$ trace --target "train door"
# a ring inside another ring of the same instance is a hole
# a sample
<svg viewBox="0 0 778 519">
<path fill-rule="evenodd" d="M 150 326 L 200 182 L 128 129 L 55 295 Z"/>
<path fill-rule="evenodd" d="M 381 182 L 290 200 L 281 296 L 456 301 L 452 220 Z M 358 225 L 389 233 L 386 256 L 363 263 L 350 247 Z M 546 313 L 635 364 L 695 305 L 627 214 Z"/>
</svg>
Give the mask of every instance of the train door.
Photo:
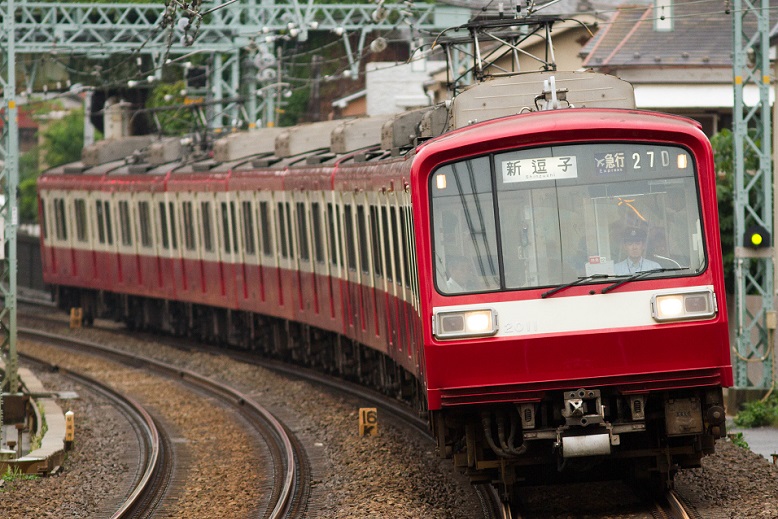
<svg viewBox="0 0 778 519">
<path fill-rule="evenodd" d="M 385 315 L 386 311 L 386 301 L 385 297 L 386 287 L 384 274 L 385 270 L 384 261 L 381 247 L 382 243 L 379 198 L 379 193 L 371 193 L 368 197 L 369 203 L 369 216 L 370 252 L 373 274 L 373 288 L 372 292 L 373 312 L 370 317 L 374 322 L 373 329 L 377 339 L 381 339 L 382 346 L 386 345 L 387 332 Z"/>
<path fill-rule="evenodd" d="M 256 204 L 253 190 L 237 191 L 238 211 L 238 217 L 240 230 L 241 252 L 240 262 L 241 266 L 243 283 L 239 288 L 239 307 L 256 311 L 260 310 L 257 304 L 260 298 L 260 289 L 259 250 L 257 240 L 257 217 Z"/>
<path fill-rule="evenodd" d="M 200 253 L 201 246 L 197 229 L 198 223 L 196 219 L 196 196 L 194 192 L 180 192 L 178 196 L 180 215 L 178 219 L 180 231 L 182 274 L 182 289 L 185 294 L 185 298 L 190 301 L 197 301 L 200 293 L 201 282 L 200 277 L 202 260 Z"/>
<path fill-rule="evenodd" d="M 95 274 L 96 268 L 94 251 L 91 246 L 87 213 L 87 208 L 88 192 L 82 191 L 71 191 L 72 208 L 73 238 L 71 242 L 73 249 L 73 257 L 74 273 L 82 285 L 89 286 L 95 286 Z"/>
<path fill-rule="evenodd" d="M 67 192 L 60 190 L 51 190 L 51 198 L 53 207 L 54 233 L 52 241 L 53 257 L 52 261 L 57 276 L 63 281 L 71 278 L 73 274 L 73 262 L 70 227 L 69 222 L 73 221 L 69 217 L 67 206 Z"/>
<path fill-rule="evenodd" d="M 362 326 L 360 316 L 360 279 L 357 255 L 356 220 L 356 211 L 353 194 L 347 192 L 342 194 L 342 222 L 344 245 L 345 269 L 344 268 L 345 282 L 344 292 L 346 315 L 345 315 L 348 334 L 354 337 L 360 337 Z"/>
<path fill-rule="evenodd" d="M 387 351 L 392 352 L 396 347 L 398 339 L 397 332 L 398 328 L 397 319 L 397 306 L 395 296 L 396 290 L 393 257 L 390 216 L 390 209 L 389 198 L 386 194 L 382 193 L 380 197 L 380 223 L 382 243 L 384 272 L 385 273 L 384 294 L 383 298 L 385 311 L 384 318 L 386 325 L 386 331 Z"/>
<path fill-rule="evenodd" d="M 112 213 L 112 194 L 107 192 L 100 192 L 95 194 L 92 201 L 93 205 L 94 228 L 96 229 L 96 239 L 94 245 L 98 258 L 98 265 L 102 287 L 116 287 L 119 283 L 119 271 L 118 254 L 114 238 L 114 233 Z"/>
<path fill-rule="evenodd" d="M 323 326 L 332 326 L 331 321 L 334 317 L 332 301 L 333 295 L 331 288 L 329 266 L 327 255 L 327 236 L 324 212 L 324 197 L 322 191 L 311 192 L 311 237 L 313 262 L 312 266 L 317 299 L 316 304 L 316 311 L 319 316 Z"/>
<path fill-rule="evenodd" d="M 278 300 L 278 291 L 279 287 L 278 276 L 279 264 L 275 246 L 277 240 L 273 223 L 273 199 L 270 191 L 261 191 L 256 194 L 257 202 L 257 222 L 259 234 L 259 245 L 261 253 L 260 270 L 260 293 L 262 303 Z"/>
<path fill-rule="evenodd" d="M 166 297 L 165 288 L 161 283 L 159 273 L 158 254 L 156 248 L 156 238 L 154 233 L 153 216 L 153 202 L 151 193 L 138 193 L 134 196 L 138 242 L 139 283 L 144 287 L 144 292 L 149 295 Z"/>
<path fill-rule="evenodd" d="M 332 191 L 327 196 L 326 214 L 327 240 L 327 268 L 329 275 L 329 285 L 332 296 L 331 301 L 331 314 L 334 321 L 340 323 L 341 329 L 345 329 L 346 317 L 345 297 L 343 291 L 343 266 L 341 210 L 339 201 L 340 197 L 338 192 Z"/>
<path fill-rule="evenodd" d="M 178 246 L 178 232 L 176 223 L 175 200 L 175 193 L 165 192 L 153 197 L 156 212 L 155 225 L 158 238 L 157 248 L 158 252 L 160 276 L 165 287 L 172 287 L 171 291 L 174 297 L 180 285 L 180 276 Z"/>
<path fill-rule="evenodd" d="M 357 238 L 360 297 L 359 303 L 361 331 L 364 343 L 372 345 L 376 343 L 376 332 L 377 322 L 375 316 L 375 292 L 373 276 L 373 264 L 370 252 L 372 247 L 370 237 L 370 208 L 367 195 L 363 190 L 354 195 L 356 208 L 355 219 Z"/>
<path fill-rule="evenodd" d="M 216 226 L 221 257 L 222 298 L 225 298 L 218 302 L 216 306 L 233 306 L 237 301 L 237 287 L 242 285 L 243 281 L 242 272 L 239 267 L 238 258 L 239 239 L 236 225 L 237 211 L 235 193 L 227 191 L 217 193 L 215 197 L 217 206 L 217 215 L 218 221 Z"/>
<path fill-rule="evenodd" d="M 200 261 L 198 265 L 197 280 L 196 285 L 191 288 L 200 292 L 196 300 L 207 301 L 210 294 L 221 294 L 221 286 L 220 251 L 215 229 L 216 215 L 216 200 L 213 192 L 200 192 L 195 194 L 194 201 L 195 216 L 198 233 Z"/>
<path fill-rule="evenodd" d="M 308 191 L 299 191 L 291 194 L 294 206 L 294 218 L 295 224 L 294 233 L 296 237 L 297 249 L 297 280 L 298 284 L 295 296 L 299 302 L 296 307 L 303 320 L 310 323 L 319 312 L 318 307 L 318 297 L 313 270 L 311 250 L 312 246 L 310 238 L 310 227 Z"/>
<path fill-rule="evenodd" d="M 139 275 L 138 254 L 134 221 L 133 201 L 132 192 L 118 192 L 115 196 L 115 205 L 117 233 L 117 248 L 119 253 L 121 278 L 124 285 L 129 292 L 137 292 L 139 288 Z"/>
</svg>

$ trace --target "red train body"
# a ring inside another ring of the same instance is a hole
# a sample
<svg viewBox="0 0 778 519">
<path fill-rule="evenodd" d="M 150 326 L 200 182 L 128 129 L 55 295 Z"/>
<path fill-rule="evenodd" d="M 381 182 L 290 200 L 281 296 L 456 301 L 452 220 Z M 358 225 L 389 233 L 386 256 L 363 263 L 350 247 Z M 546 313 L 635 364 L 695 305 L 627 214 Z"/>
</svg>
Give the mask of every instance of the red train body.
<svg viewBox="0 0 778 519">
<path fill-rule="evenodd" d="M 666 484 L 678 467 L 694 467 L 724 433 L 722 388 L 732 383 L 712 151 L 698 124 L 678 117 L 624 109 L 570 108 L 502 117 L 456 128 L 398 154 L 374 150 L 326 155 L 248 157 L 234 161 L 137 167 L 120 161 L 97 167 L 71 166 L 46 173 L 39 181 L 45 282 L 55 286 L 61 306 L 84 306 L 88 316 L 111 315 L 137 327 L 157 328 L 255 348 L 366 382 L 415 401 L 428 415 L 442 455 L 451 457 L 475 481 L 499 481 L 508 492 L 519 484 L 568 474 L 564 468 L 599 460 Z M 642 244 L 641 258 L 626 257 L 630 239 Z M 457 264 L 470 272 L 455 281 Z"/>
</svg>

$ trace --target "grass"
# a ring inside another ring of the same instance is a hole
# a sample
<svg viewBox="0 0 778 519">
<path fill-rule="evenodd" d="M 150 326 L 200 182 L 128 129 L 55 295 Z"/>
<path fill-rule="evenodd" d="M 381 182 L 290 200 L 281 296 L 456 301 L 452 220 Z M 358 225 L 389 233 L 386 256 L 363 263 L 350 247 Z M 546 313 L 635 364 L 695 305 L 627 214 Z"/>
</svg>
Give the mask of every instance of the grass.
<svg viewBox="0 0 778 519">
<path fill-rule="evenodd" d="M 8 466 L 5 473 L 4 472 L 0 478 L 5 482 L 12 483 L 16 481 L 20 481 L 35 480 L 40 479 L 40 476 L 32 474 L 26 474 L 21 471 L 18 467 L 14 467 Z"/>
<path fill-rule="evenodd" d="M 760 400 L 744 403 L 739 413 L 735 416 L 734 421 L 735 425 L 739 427 L 750 428 L 764 426 L 778 426 L 778 394 L 774 393 L 765 401 Z"/>
</svg>

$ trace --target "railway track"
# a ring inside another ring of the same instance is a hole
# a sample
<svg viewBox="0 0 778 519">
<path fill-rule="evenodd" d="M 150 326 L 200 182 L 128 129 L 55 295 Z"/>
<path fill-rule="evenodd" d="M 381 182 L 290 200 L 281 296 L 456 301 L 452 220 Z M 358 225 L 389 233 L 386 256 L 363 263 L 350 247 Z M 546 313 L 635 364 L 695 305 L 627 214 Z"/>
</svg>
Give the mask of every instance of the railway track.
<svg viewBox="0 0 778 519">
<path fill-rule="evenodd" d="M 124 519 L 141 516 L 144 510 L 153 509 L 162 497 L 171 480 L 173 460 L 169 437 L 164 429 L 158 428 L 151 414 L 134 399 L 89 376 L 71 370 L 57 369 L 60 376 L 70 379 L 110 402 L 114 408 L 124 416 L 134 431 L 139 444 L 138 455 L 138 472 L 128 496 L 121 504 L 113 515 L 111 519 Z M 21 353 L 19 358 L 50 368 L 55 367 L 43 359 Z"/>
<path fill-rule="evenodd" d="M 273 486 L 267 513 L 262 516 L 273 519 L 299 517 L 304 512 L 309 491 L 308 484 L 306 454 L 288 433 L 284 425 L 254 399 L 239 391 L 189 370 L 140 355 L 130 353 L 92 342 L 58 335 L 29 328 L 19 327 L 19 333 L 25 337 L 83 351 L 109 357 L 134 367 L 146 367 L 169 378 L 181 381 L 234 407 L 266 440 L 273 462 Z M 114 517 L 129 517 L 142 516 L 138 503 L 150 506 L 154 500 L 159 500 L 137 487 L 132 493 L 139 495 L 123 514 Z M 155 476 L 149 476 L 149 481 L 155 481 Z"/>
</svg>

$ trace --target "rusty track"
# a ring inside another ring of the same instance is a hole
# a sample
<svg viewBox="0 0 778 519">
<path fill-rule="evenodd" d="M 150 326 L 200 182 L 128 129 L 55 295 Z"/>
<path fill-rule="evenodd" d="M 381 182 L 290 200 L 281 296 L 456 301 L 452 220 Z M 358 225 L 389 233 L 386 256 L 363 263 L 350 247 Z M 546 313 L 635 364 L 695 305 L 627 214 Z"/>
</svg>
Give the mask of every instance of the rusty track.
<svg viewBox="0 0 778 519">
<path fill-rule="evenodd" d="M 19 333 L 34 338 L 68 344 L 75 348 L 114 358 L 125 364 L 130 364 L 136 367 L 144 366 L 157 371 L 168 377 L 184 381 L 236 407 L 260 432 L 268 441 L 273 459 L 274 471 L 274 484 L 271 500 L 272 509 L 263 516 L 270 519 L 276 519 L 301 516 L 305 509 L 309 487 L 306 471 L 307 465 L 304 452 L 290 437 L 283 425 L 272 414 L 246 394 L 191 371 L 146 357 L 126 352 L 89 341 L 81 340 L 27 328 L 19 328 Z"/>
</svg>

